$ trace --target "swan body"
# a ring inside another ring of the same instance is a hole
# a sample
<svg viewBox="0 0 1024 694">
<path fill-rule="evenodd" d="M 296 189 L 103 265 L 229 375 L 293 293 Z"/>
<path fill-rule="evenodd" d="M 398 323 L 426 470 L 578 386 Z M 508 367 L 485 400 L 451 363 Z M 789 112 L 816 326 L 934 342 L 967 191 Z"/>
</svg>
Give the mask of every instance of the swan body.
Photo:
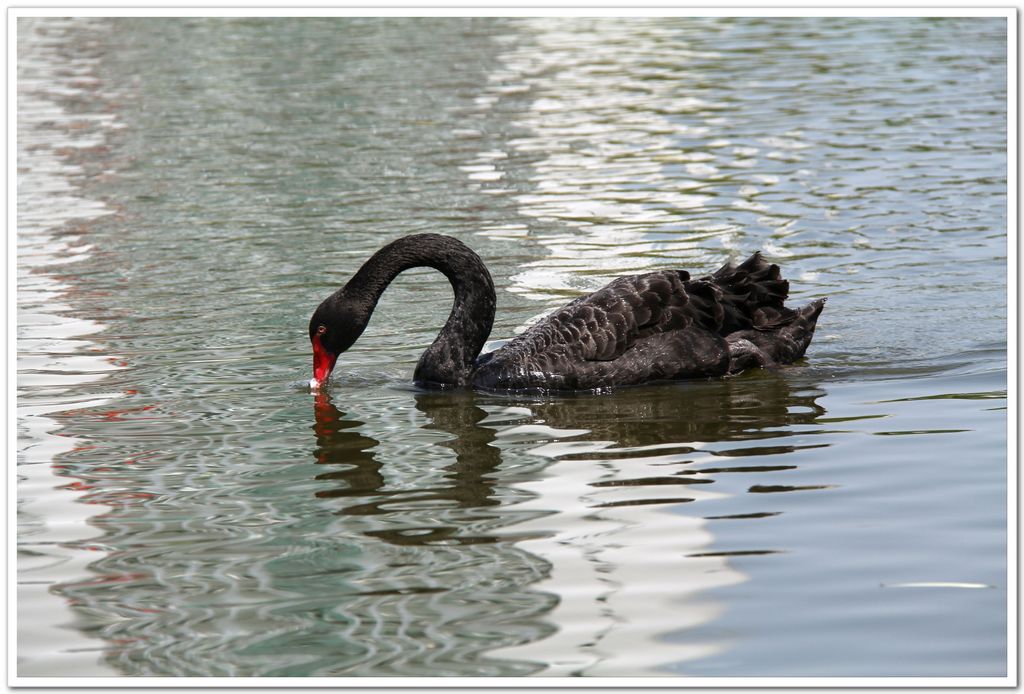
<svg viewBox="0 0 1024 694">
<path fill-rule="evenodd" d="M 323 301 L 313 314 L 308 327 L 314 354 L 314 388 L 326 381 L 338 358 L 362 333 L 382 292 L 397 274 L 412 267 L 428 266 L 440 270 L 450 281 L 456 294 L 452 311 L 437 338 L 420 357 L 414 376 L 415 383 L 429 387 L 471 387 L 486 390 L 574 391 L 593 390 L 667 380 L 714 377 L 737 373 L 752 367 L 769 367 L 790 363 L 804 356 L 826 299 L 819 299 L 796 311 L 783 305 L 789 289 L 777 266 L 766 261 L 757 252 L 739 266 L 727 264 L 713 274 L 695 280 L 684 270 L 665 270 L 623 277 L 562 307 L 496 351 L 479 355 L 493 325 L 496 295 L 491 277 L 479 256 L 456 238 L 435 234 L 418 234 L 397 239 L 374 254 L 346 285 Z"/>
</svg>

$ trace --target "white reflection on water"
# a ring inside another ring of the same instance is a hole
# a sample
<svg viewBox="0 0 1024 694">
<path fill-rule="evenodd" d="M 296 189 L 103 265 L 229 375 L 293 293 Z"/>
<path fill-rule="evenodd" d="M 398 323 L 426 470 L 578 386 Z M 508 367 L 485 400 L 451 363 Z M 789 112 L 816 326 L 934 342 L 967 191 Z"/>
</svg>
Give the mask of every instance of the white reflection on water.
<svg viewBox="0 0 1024 694">
<path fill-rule="evenodd" d="M 552 254 L 526 267 L 513 278 L 512 292 L 551 303 L 563 301 L 565 294 L 598 287 L 610 278 L 626 272 L 638 272 L 665 264 L 663 257 L 698 265 L 704 261 L 700 248 L 715 236 L 726 249 L 735 228 L 719 224 L 700 229 L 686 222 L 686 216 L 704 208 L 710 198 L 722 159 L 731 159 L 727 141 L 713 141 L 703 152 L 680 149 L 677 138 L 707 136 L 723 105 L 679 93 L 679 84 L 686 81 L 686 64 L 695 57 L 715 57 L 690 50 L 675 29 L 662 28 L 657 21 L 594 22 L 536 18 L 522 21 L 522 30 L 534 41 L 517 43 L 501 56 L 504 67 L 490 76 L 487 95 L 477 101 L 480 108 L 489 108 L 505 94 L 529 93 L 533 98 L 531 108 L 513 123 L 527 133 L 508 142 L 518 155 L 544 155 L 531 164 L 530 190 L 516 195 L 520 213 L 546 227 L 530 235 Z M 493 152 L 482 152 L 468 170 L 477 171 L 501 161 Z M 653 63 L 649 46 L 652 41 L 672 50 L 664 63 Z M 665 175 L 668 166 L 684 167 L 685 175 Z M 489 185 L 484 192 L 511 192 Z M 496 236 L 508 236 L 507 230 L 497 230 Z"/>
<path fill-rule="evenodd" d="M 536 519 L 517 525 L 516 530 L 534 538 L 520 542 L 518 546 L 551 563 L 550 575 L 534 587 L 558 595 L 559 603 L 545 618 L 561 628 L 549 637 L 517 647 L 492 651 L 493 656 L 547 663 L 543 676 L 651 676 L 661 666 L 711 655 L 728 644 L 708 641 L 691 644 L 671 643 L 660 637 L 669 632 L 710 623 L 723 608 L 704 594 L 708 589 L 740 583 L 748 577 L 730 567 L 723 556 L 694 557 L 710 546 L 713 538 L 704 519 L 679 512 L 683 505 L 724 496 L 688 484 L 680 494 L 677 487 L 631 485 L 595 487 L 595 466 L 603 467 L 607 480 L 664 476 L 665 464 L 681 454 L 660 455 L 661 445 L 622 449 L 623 459 L 590 459 L 586 456 L 614 449 L 612 441 L 550 441 L 531 449 L 533 454 L 554 460 L 540 478 L 518 485 L 534 497 L 518 506 L 521 511 L 538 510 Z M 699 463 L 714 457 L 697 451 L 684 454 L 688 461 Z M 560 510 L 554 517 L 542 512 L 554 507 Z M 581 432 L 573 430 L 558 435 L 577 436 Z M 676 503 L 665 497 L 686 497 Z M 557 438 L 548 432 L 541 438 Z"/>
<path fill-rule="evenodd" d="M 518 136 L 508 139 L 508 151 L 488 149 L 462 168 L 474 188 L 485 194 L 513 194 L 522 216 L 535 221 L 530 230 L 520 226 L 485 229 L 480 233 L 500 239 L 527 236 L 548 249 L 551 255 L 523 266 L 508 291 L 554 306 L 576 292 L 595 289 L 615 276 L 672 265 L 700 270 L 760 249 L 775 257 L 792 256 L 787 237 L 794 233 L 794 215 L 772 208 L 768 201 L 780 183 L 794 185 L 817 174 L 809 168 L 796 169 L 809 145 L 798 128 L 736 141 L 714 135 L 730 131 L 735 104 L 708 97 L 707 64 L 722 58 L 718 52 L 696 49 L 694 38 L 729 29 L 697 20 L 692 24 L 636 19 L 612 22 L 581 19 L 537 18 L 518 21 L 522 34 L 531 40 L 505 41 L 509 48 L 500 56 L 502 68 L 491 73 L 486 92 L 475 101 L 481 111 L 493 110 L 503 98 L 530 98 L 530 105 L 511 121 Z M 518 191 L 505 185 L 502 167 L 510 157 L 530 162 L 529 186 Z M 746 212 L 769 235 L 763 239 L 753 238 L 729 210 Z M 785 179 L 758 170 L 773 162 L 786 162 Z"/>
<path fill-rule="evenodd" d="M 69 31 L 82 25 L 82 20 L 20 18 L 18 36 L 17 143 L 18 184 L 17 207 L 17 249 L 18 547 L 17 576 L 18 674 L 24 676 L 73 674 L 83 676 L 115 674 L 100 663 L 101 644 L 86 637 L 65 602 L 49 592 L 50 586 L 70 576 L 83 575 L 100 554 L 73 546 L 102 534 L 87 522 L 104 508 L 79 503 L 84 491 L 55 474 L 53 460 L 87 442 L 54 432 L 61 427 L 52 415 L 63 410 L 99 406 L 119 396 L 115 393 L 79 393 L 71 387 L 102 380 L 117 367 L 109 357 L 96 354 L 87 336 L 104 329 L 99 322 L 67 316 L 74 309 L 63 301 L 70 287 L 57 276 L 60 266 L 87 258 L 90 248 L 81 234 L 67 234 L 67 223 L 91 220 L 114 212 L 100 201 L 83 198 L 72 180 L 83 173 L 80 167 L 67 161 L 66 152 L 99 146 L 103 141 L 96 129 L 116 127 L 113 114 L 68 113 L 60 101 L 87 93 L 97 83 L 92 74 L 96 60 L 79 54 L 71 60 L 62 51 Z"/>
</svg>

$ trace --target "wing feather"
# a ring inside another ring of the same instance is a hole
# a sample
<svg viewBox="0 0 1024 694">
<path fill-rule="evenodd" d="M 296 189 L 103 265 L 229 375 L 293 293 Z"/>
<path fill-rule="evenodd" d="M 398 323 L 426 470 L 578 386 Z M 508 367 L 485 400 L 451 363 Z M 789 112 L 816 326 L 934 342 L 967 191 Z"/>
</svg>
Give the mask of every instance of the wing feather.
<svg viewBox="0 0 1024 694">
<path fill-rule="evenodd" d="M 726 373 L 729 363 L 726 335 L 743 329 L 757 332 L 777 330 L 794 320 L 798 313 L 782 306 L 789 288 L 777 265 L 769 264 L 757 252 L 737 267 L 728 263 L 713 274 L 694 280 L 686 271 L 662 271 L 618 278 L 594 293 L 574 300 L 479 362 L 473 380 L 478 386 L 497 388 L 586 389 L 659 379 Z"/>
</svg>

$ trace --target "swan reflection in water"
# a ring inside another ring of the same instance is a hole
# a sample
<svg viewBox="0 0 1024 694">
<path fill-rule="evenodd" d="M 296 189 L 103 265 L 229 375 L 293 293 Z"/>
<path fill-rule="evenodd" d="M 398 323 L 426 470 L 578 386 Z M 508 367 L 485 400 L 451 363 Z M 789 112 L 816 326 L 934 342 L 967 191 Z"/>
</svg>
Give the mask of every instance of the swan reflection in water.
<svg viewBox="0 0 1024 694">
<path fill-rule="evenodd" d="M 433 421 L 423 428 L 453 433 L 453 440 L 439 443 L 455 452 L 455 460 L 444 468 L 444 483 L 415 489 L 389 489 L 382 469 L 385 465 L 373 452 L 380 442 L 361 433 L 362 422 L 347 418 L 322 391 L 315 396 L 316 462 L 321 465 L 340 467 L 316 475 L 316 479 L 333 482 L 331 486 L 316 493 L 317 498 L 347 500 L 337 512 L 344 515 L 365 516 L 393 513 L 398 505 L 434 504 L 442 507 L 466 509 L 497 506 L 500 502 L 494 498 L 494 484 L 486 478 L 501 464 L 501 450 L 490 445 L 495 440 L 495 429 L 478 425 L 489 413 L 465 399 L 465 394 L 416 394 L 416 407 Z M 426 529 L 370 530 L 366 534 L 396 544 L 422 545 L 442 541 L 451 544 L 477 544 L 497 541 L 495 536 L 467 535 L 454 525 Z"/>
<path fill-rule="evenodd" d="M 536 594 L 541 618 L 553 628 L 539 631 L 537 639 L 490 651 L 492 657 L 546 664 L 540 675 L 596 675 L 649 674 L 655 668 L 709 655 L 727 645 L 671 643 L 664 638 L 713 621 L 722 609 L 706 594 L 709 589 L 748 580 L 729 565 L 729 553 L 710 551 L 714 540 L 698 501 L 720 497 L 713 483 L 727 472 L 770 473 L 794 466 L 752 464 L 760 456 L 818 446 L 784 442 L 798 424 L 813 425 L 825 411 L 816 401 L 825 393 L 814 386 L 797 385 L 792 374 L 764 372 L 735 379 L 633 388 L 603 396 L 507 397 L 468 392 L 426 392 L 413 394 L 424 432 L 444 432 L 449 438 L 432 444 L 449 449 L 441 470 L 423 470 L 424 484 L 413 487 L 390 484 L 384 445 L 364 432 L 368 427 L 339 410 L 326 392 L 316 395 L 316 463 L 328 469 L 315 477 L 329 485 L 315 494 L 322 500 L 341 502 L 334 512 L 363 527 L 364 535 L 395 545 L 453 550 L 466 545 L 493 544 L 499 563 L 508 552 L 522 565 L 522 553 L 534 556 L 541 571 L 518 589 Z M 773 512 L 743 514 L 748 519 L 770 516 Z"/>
</svg>

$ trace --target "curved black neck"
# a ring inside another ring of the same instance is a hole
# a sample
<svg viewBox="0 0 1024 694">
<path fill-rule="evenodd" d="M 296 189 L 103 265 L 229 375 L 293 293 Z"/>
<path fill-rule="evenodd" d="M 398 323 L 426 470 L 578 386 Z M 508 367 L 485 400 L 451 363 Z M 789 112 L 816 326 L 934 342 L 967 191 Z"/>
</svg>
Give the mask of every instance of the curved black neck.
<svg viewBox="0 0 1024 694">
<path fill-rule="evenodd" d="M 435 234 L 418 234 L 399 239 L 383 247 L 366 262 L 341 291 L 348 298 L 358 303 L 366 312 L 367 321 L 384 289 L 404 270 L 425 266 L 437 269 L 447 277 L 453 288 L 455 296 L 453 307 L 446 323 L 435 340 L 421 357 L 417 365 L 414 378 L 417 383 L 441 385 L 467 385 L 474 361 L 486 341 L 492 327 L 495 310 L 495 291 L 489 272 L 478 255 L 463 243 L 451 237 Z"/>
</svg>

